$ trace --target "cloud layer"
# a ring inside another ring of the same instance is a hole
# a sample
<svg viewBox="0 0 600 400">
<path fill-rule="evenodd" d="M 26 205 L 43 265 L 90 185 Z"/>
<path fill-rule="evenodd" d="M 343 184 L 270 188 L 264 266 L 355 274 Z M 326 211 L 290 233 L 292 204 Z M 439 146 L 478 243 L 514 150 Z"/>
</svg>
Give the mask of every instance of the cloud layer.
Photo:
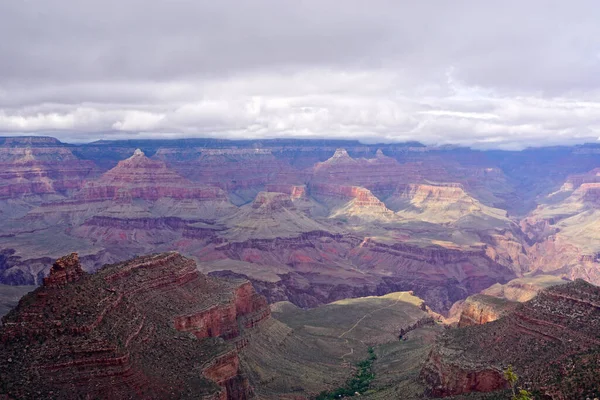
<svg viewBox="0 0 600 400">
<path fill-rule="evenodd" d="M 368 142 L 418 140 L 427 143 L 454 143 L 486 148 L 515 148 L 596 141 L 600 134 L 600 27 L 597 23 L 600 5 L 592 0 L 571 2 L 544 0 L 492 2 L 470 1 L 439 2 L 336 0 L 279 1 L 275 0 L 234 1 L 174 0 L 7 0 L 0 3 L 0 134 L 48 133 L 68 141 L 87 141 L 101 138 L 174 137 L 265 138 L 278 137 L 314 137 L 353 138 Z"/>
</svg>

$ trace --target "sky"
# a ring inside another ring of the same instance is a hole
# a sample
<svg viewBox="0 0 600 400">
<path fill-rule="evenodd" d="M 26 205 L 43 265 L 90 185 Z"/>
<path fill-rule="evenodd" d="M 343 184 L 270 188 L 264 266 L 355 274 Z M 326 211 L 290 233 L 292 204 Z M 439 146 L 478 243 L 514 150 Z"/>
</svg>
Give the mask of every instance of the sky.
<svg viewBox="0 0 600 400">
<path fill-rule="evenodd" d="M 101 139 L 199 137 L 234 138 L 321 138 L 358 139 L 366 143 L 417 140 L 427 144 L 455 144 L 483 148 L 519 149 L 523 147 L 597 142 L 600 130 L 600 2 L 591 0 L 418 1 L 388 0 L 0 0 L 0 135 L 47 134 L 68 142 L 83 142 Z"/>
</svg>

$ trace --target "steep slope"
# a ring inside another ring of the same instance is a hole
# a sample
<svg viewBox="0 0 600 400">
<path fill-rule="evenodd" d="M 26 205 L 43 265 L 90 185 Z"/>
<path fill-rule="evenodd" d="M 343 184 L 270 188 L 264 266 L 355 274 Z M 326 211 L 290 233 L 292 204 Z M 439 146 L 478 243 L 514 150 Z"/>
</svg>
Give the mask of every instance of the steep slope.
<svg viewBox="0 0 600 400">
<path fill-rule="evenodd" d="M 252 339 L 242 354 L 242 359 L 251 371 L 248 375 L 261 399 L 295 399 L 314 398 L 316 394 L 325 389 L 331 390 L 341 386 L 353 371 L 353 364 L 366 358 L 368 346 L 392 346 L 403 344 L 418 347 L 421 353 L 429 346 L 417 342 L 421 335 L 417 326 L 422 326 L 429 330 L 437 330 L 433 320 L 422 308 L 422 300 L 406 292 L 374 297 L 366 297 L 336 302 L 308 310 L 303 310 L 287 302 L 276 303 L 272 305 L 273 318 L 258 327 L 258 334 L 253 333 Z M 400 375 L 411 369 L 405 365 L 395 365 L 395 372 Z M 398 342 L 398 335 L 402 332 L 413 338 Z M 414 355 L 408 355 L 408 360 L 416 361 Z M 420 361 L 427 353 L 418 356 Z"/>
<path fill-rule="evenodd" d="M 172 252 L 136 258 L 122 263 L 106 266 L 91 276 L 82 270 L 77 254 L 72 254 L 56 261 L 42 287 L 25 296 L 4 319 L 4 326 L 0 327 L 0 357 L 7 361 L 0 365 L 0 394 L 15 398 L 72 399 L 86 397 L 103 399 L 148 398 L 195 398 L 216 400 L 271 399 L 310 399 L 324 390 L 340 387 L 353 373 L 352 364 L 367 357 L 367 347 L 397 343 L 399 334 L 406 336 L 403 342 L 416 347 L 421 355 L 430 345 L 418 342 L 421 327 L 433 332 L 438 330 L 422 300 L 407 292 L 340 301 L 310 310 L 302 310 L 289 303 L 273 304 L 274 319 L 263 297 L 256 294 L 248 282 L 239 280 L 227 281 L 206 277 L 198 272 L 193 261 Z M 406 366 L 397 367 L 396 372 L 404 373 Z M 406 361 L 416 359 L 411 354 Z"/>
<path fill-rule="evenodd" d="M 386 208 L 385 204 L 375 196 L 367 189 L 362 187 L 319 183 L 310 185 L 310 195 L 327 206 L 329 210 L 329 217 L 339 219 L 353 223 L 372 222 L 392 222 L 395 218 L 393 212 Z"/>
<path fill-rule="evenodd" d="M 9 228 L 13 220 L 22 216 L 29 210 L 45 201 L 68 196 L 81 187 L 84 180 L 99 174 L 99 170 L 93 162 L 88 160 L 81 160 L 72 153 L 70 147 L 53 138 L 45 137 L 0 138 L 0 227 Z"/>
<path fill-rule="evenodd" d="M 505 389 L 507 384 L 501 371 L 511 364 L 521 378 L 520 385 L 543 396 L 555 399 L 577 399 L 600 396 L 597 384 L 600 371 L 600 288 L 581 280 L 570 283 L 551 287 L 498 320 L 490 323 L 447 331 L 432 351 L 420 377 L 428 384 L 430 395 L 439 396 L 457 395 L 474 391 L 492 391 Z"/>
<path fill-rule="evenodd" d="M 22 296 L 29 292 L 34 290 L 36 288 L 33 286 L 22 286 L 0 285 L 0 317 L 1 317 L 8 313 L 11 309 L 15 307 Z"/>
<path fill-rule="evenodd" d="M 70 148 L 54 138 L 44 137 L 26 137 L 16 138 L 4 138 L 0 146 L 0 199 L 17 198 L 22 196 L 45 195 L 57 193 L 61 194 L 79 188 L 83 180 L 98 173 L 98 169 L 93 162 L 78 159 L 72 152 Z"/>
<path fill-rule="evenodd" d="M 219 221 L 229 228 L 219 234 L 231 241 L 244 241 L 250 239 L 268 239 L 296 237 L 303 233 L 319 231 L 327 231 L 331 229 L 312 219 L 295 204 L 300 202 L 299 207 L 311 207 L 299 197 L 294 198 L 286 193 L 270 192 L 260 192 L 251 204 L 243 206 L 234 214 Z"/>
<path fill-rule="evenodd" d="M 256 148 L 252 149 L 223 148 L 221 149 L 198 149 L 200 155 L 196 158 L 182 162 L 177 155 L 169 157 L 167 153 L 159 152 L 156 156 L 165 159 L 181 175 L 193 181 L 208 185 L 220 187 L 228 193 L 232 202 L 237 205 L 241 205 L 250 202 L 260 191 L 264 190 L 266 183 L 298 181 L 294 178 L 298 171 L 282 160 L 276 158 L 269 149 Z"/>
<path fill-rule="evenodd" d="M 81 189 L 68 198 L 46 202 L 28 212 L 23 218 L 13 220 L 0 239 L 0 248 L 16 250 L 5 267 L 0 266 L 0 270 L 11 270 L 0 274 L 0 282 L 23 284 L 39 283 L 39 276 L 48 272 L 47 267 L 31 270 L 33 260 L 58 256 L 68 250 L 69 244 L 85 255 L 82 260 L 87 270 L 92 270 L 107 262 L 111 262 L 151 251 L 173 250 L 172 242 L 181 239 L 188 225 L 203 221 L 212 221 L 237 209 L 228 200 L 222 189 L 195 184 L 183 178 L 167 167 L 164 162 L 150 159 L 139 150 L 97 179 L 85 182 Z M 43 260 L 45 266 L 49 260 Z"/>
<path fill-rule="evenodd" d="M 534 243 L 530 251 L 532 260 L 532 270 L 537 270 L 571 279 L 581 278 L 596 284 L 600 284 L 600 264 L 598 256 L 600 252 L 600 235 L 597 228 L 600 223 L 600 183 L 598 183 L 598 171 L 594 170 L 586 174 L 569 177 L 560 190 L 548 196 L 522 223 L 523 229 Z"/>
<path fill-rule="evenodd" d="M 245 399 L 252 397 L 252 390 L 239 368 L 238 350 L 247 339 L 244 332 L 269 317 L 270 313 L 264 298 L 256 295 L 248 282 L 225 282 L 207 278 L 196 270 L 194 262 L 174 252 L 132 259 L 120 264 L 107 266 L 93 275 L 83 273 L 76 253 L 58 260 L 41 287 L 23 298 L 17 308 L 4 317 L 0 335 L 3 345 L 0 352 L 6 361 L 0 368 L 3 384 L 0 391 L 13 398 L 80 398 L 84 396 L 115 399 L 136 397 L 159 398 Z"/>
<path fill-rule="evenodd" d="M 497 283 L 484 290 L 480 293 L 469 297 L 454 304 L 450 312 L 450 318 L 446 318 L 446 323 L 452 324 L 457 322 L 459 327 L 486 323 L 496 320 L 510 312 L 516 308 L 517 304 L 528 301 L 535 297 L 539 292 L 550 287 L 568 283 L 569 281 L 554 276 L 546 275 L 538 275 L 514 279 L 504 284 Z"/>
<path fill-rule="evenodd" d="M 486 206 L 476 199 L 466 193 L 462 185 L 454 183 L 447 184 L 416 184 L 400 185 L 392 196 L 386 199 L 386 205 L 406 219 L 412 219 L 434 223 L 456 223 L 462 218 L 469 217 L 492 223 L 492 219 L 497 225 L 503 225 L 508 223 L 506 211 Z"/>
<path fill-rule="evenodd" d="M 435 163 L 428 165 L 419 165 L 410 163 L 400 164 L 396 159 L 384 155 L 380 148 L 373 158 L 352 158 L 345 148 L 338 148 L 330 158 L 322 162 L 315 164 L 311 171 L 311 182 L 318 183 L 335 183 L 343 185 L 354 185 L 364 187 L 370 190 L 385 193 L 391 193 L 399 183 L 419 182 L 428 177 L 436 176 L 442 180 L 448 176 L 445 170 Z"/>
</svg>

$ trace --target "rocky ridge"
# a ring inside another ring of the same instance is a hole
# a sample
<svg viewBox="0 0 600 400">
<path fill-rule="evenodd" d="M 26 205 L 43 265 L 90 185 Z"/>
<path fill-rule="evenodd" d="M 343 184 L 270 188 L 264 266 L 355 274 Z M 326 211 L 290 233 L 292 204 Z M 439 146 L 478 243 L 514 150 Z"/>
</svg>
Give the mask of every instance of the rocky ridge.
<svg viewBox="0 0 600 400">
<path fill-rule="evenodd" d="M 520 385 L 540 396 L 556 399 L 576 399 L 598 397 L 597 377 L 600 372 L 600 288 L 581 280 L 552 287 L 541 292 L 531 300 L 521 304 L 498 320 L 485 324 L 447 330 L 435 346 L 421 372 L 421 377 L 428 385 L 428 393 L 436 397 L 463 394 L 476 391 L 485 392 L 501 390 L 508 386 L 501 372 L 509 365 L 513 365 L 521 380 Z"/>
<path fill-rule="evenodd" d="M 0 334 L 2 358 L 9 361 L 0 365 L 1 392 L 13 398 L 79 398 L 84 395 L 112 399 L 139 397 L 225 399 L 244 399 L 252 397 L 252 389 L 240 370 L 238 352 L 247 340 L 245 332 L 269 317 L 270 311 L 264 299 L 255 293 L 248 281 L 226 282 L 206 277 L 198 272 L 194 262 L 175 253 L 165 253 L 135 259 L 103 268 L 93 275 L 83 273 L 76 254 L 57 260 L 43 286 L 25 296 L 16 308 L 4 317 Z"/>
</svg>

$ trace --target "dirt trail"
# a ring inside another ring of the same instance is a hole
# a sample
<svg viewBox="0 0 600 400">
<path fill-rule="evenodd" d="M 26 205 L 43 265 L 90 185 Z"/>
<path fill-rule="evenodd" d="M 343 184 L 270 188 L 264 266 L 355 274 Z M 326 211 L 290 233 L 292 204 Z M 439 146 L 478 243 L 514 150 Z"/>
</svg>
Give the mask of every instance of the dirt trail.
<svg viewBox="0 0 600 400">
<path fill-rule="evenodd" d="M 338 338 L 342 338 L 356 328 L 364 319 L 373 314 L 384 309 L 390 308 L 397 304 L 401 298 L 400 294 L 393 303 L 383 307 L 374 310 L 369 312 L 364 315 L 350 328 L 346 331 L 339 335 Z M 349 346 L 349 342 L 348 339 L 345 339 L 345 344 L 350 348 L 349 352 L 341 356 L 342 361 L 345 362 L 345 357 L 353 354 L 354 352 L 353 347 Z"/>
</svg>

